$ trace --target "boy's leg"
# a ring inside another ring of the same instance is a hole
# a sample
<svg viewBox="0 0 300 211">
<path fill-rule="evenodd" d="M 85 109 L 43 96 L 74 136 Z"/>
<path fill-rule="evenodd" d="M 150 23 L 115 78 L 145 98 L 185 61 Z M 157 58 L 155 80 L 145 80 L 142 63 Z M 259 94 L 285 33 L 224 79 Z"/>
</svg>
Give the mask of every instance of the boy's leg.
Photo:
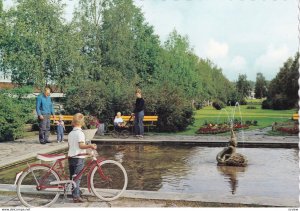
<svg viewBox="0 0 300 211">
<path fill-rule="evenodd" d="M 59 142 L 63 141 L 64 135 L 63 128 L 61 127 L 60 126 L 57 130 L 57 141 Z"/>
<path fill-rule="evenodd" d="M 63 131 L 60 135 L 60 141 L 63 142 L 64 140 L 64 135 Z"/>
<path fill-rule="evenodd" d="M 60 140 L 60 132 L 58 126 L 57 128 L 57 142 L 61 141 Z"/>
<path fill-rule="evenodd" d="M 69 160 L 70 178 L 71 180 L 72 178 L 72 176 L 76 174 L 76 175 L 83 169 L 84 165 L 84 159 L 80 158 L 70 158 Z M 81 176 L 76 182 L 76 189 L 75 187 L 72 193 L 74 199 L 80 197 L 80 188 Z"/>
</svg>

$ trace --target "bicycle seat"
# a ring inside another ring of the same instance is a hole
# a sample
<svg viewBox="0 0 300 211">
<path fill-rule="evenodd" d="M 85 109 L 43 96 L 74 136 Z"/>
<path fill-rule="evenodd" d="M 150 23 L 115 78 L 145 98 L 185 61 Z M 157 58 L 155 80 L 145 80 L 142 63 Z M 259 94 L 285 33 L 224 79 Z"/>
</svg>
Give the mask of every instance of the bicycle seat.
<svg viewBox="0 0 300 211">
<path fill-rule="evenodd" d="M 37 156 L 37 160 L 38 159 L 45 161 L 54 161 L 60 159 L 66 158 L 66 155 L 62 154 L 38 154 Z"/>
</svg>

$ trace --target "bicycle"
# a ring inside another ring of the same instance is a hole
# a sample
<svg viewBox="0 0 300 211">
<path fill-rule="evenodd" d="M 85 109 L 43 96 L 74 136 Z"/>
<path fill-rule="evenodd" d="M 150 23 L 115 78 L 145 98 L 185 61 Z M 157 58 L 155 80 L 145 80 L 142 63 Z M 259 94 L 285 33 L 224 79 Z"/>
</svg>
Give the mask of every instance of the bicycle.
<svg viewBox="0 0 300 211">
<path fill-rule="evenodd" d="M 16 175 L 15 183 L 17 187 L 17 195 L 22 204 L 27 207 L 46 207 L 50 206 L 58 200 L 59 196 L 63 193 L 64 197 L 63 201 L 67 198 L 67 194 L 76 186 L 76 181 L 89 169 L 87 176 L 88 191 L 93 193 L 95 196 L 104 201 L 111 201 L 120 197 L 126 189 L 128 181 L 126 170 L 119 162 L 112 160 L 106 160 L 103 158 L 97 158 L 97 153 L 94 149 L 91 154 L 79 154 L 82 155 L 88 155 L 92 157 L 81 171 L 77 175 L 73 175 L 71 181 L 67 176 L 64 170 L 62 162 L 69 158 L 63 154 L 49 155 L 51 154 L 38 154 L 37 158 L 43 161 L 51 161 L 55 163 L 51 165 L 45 164 L 33 164 L 29 165 L 27 162 L 28 167 Z"/>
</svg>

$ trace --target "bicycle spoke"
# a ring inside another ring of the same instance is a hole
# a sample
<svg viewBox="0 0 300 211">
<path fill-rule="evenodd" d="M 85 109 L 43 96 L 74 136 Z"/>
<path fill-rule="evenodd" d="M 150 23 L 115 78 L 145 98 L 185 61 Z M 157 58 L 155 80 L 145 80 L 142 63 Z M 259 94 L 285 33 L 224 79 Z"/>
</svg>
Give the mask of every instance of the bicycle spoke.
<svg viewBox="0 0 300 211">
<path fill-rule="evenodd" d="M 18 182 L 17 189 L 17 193 L 19 198 L 23 205 L 30 207 L 34 207 L 49 206 L 57 200 L 59 196 L 59 192 L 57 188 L 51 189 L 53 188 L 39 188 L 38 184 L 45 187 L 51 187 L 50 182 L 59 180 L 58 175 L 47 167 L 43 166 L 34 166 L 27 171 L 22 174 Z"/>
<path fill-rule="evenodd" d="M 94 194 L 101 199 L 104 200 L 108 201 L 113 200 L 119 197 L 127 187 L 127 175 L 125 170 L 123 166 L 117 162 L 108 160 L 101 163 L 101 169 L 104 175 L 99 174 L 97 166 L 93 171 L 91 179 L 92 189 Z"/>
</svg>

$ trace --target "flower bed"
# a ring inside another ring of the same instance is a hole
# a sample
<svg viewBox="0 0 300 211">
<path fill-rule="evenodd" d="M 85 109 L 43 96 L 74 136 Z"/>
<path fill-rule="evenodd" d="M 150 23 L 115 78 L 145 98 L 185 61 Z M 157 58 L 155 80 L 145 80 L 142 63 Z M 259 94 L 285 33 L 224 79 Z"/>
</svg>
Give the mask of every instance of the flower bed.
<svg viewBox="0 0 300 211">
<path fill-rule="evenodd" d="M 207 124 L 206 126 L 200 127 L 196 133 L 201 134 L 216 134 L 220 133 L 229 132 L 230 130 L 230 126 L 227 124 Z M 248 125 L 237 123 L 239 124 L 234 124 L 233 127 L 234 130 L 244 129 L 248 129 L 249 127 Z"/>
<path fill-rule="evenodd" d="M 275 130 L 285 133 L 292 134 L 298 134 L 299 132 L 299 127 L 297 126 L 293 126 L 295 127 L 279 127 Z"/>
</svg>

